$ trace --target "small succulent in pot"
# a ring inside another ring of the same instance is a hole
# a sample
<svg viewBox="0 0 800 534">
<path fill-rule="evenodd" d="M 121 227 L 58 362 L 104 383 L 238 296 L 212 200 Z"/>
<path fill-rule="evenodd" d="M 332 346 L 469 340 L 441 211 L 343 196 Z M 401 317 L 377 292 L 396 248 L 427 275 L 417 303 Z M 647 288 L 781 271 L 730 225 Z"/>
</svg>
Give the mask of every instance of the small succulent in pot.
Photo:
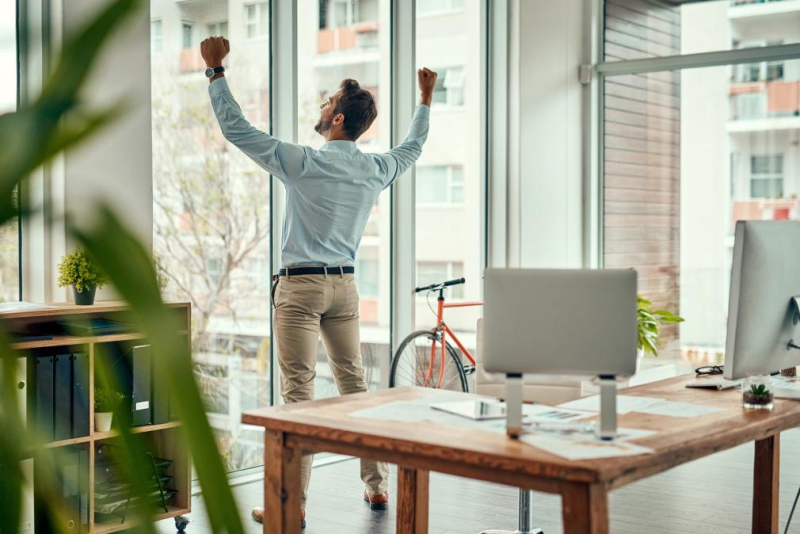
<svg viewBox="0 0 800 534">
<path fill-rule="evenodd" d="M 771 409 L 773 406 L 774 394 L 771 387 L 769 376 L 757 375 L 748 378 L 743 390 L 743 407 L 750 409 Z"/>
<path fill-rule="evenodd" d="M 105 275 L 82 247 L 78 246 L 73 252 L 65 255 L 58 266 L 59 274 L 58 281 L 59 287 L 72 286 L 74 293 L 75 303 L 82 305 L 93 305 L 96 290 L 103 287 L 107 280 Z"/>
</svg>

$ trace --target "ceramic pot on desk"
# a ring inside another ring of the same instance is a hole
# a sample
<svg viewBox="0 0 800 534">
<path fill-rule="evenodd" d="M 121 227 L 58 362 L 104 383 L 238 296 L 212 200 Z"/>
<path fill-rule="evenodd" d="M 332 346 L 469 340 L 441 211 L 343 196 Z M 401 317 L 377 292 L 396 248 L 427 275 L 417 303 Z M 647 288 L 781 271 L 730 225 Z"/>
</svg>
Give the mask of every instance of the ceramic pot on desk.
<svg viewBox="0 0 800 534">
<path fill-rule="evenodd" d="M 93 305 L 97 289 L 96 287 L 89 289 L 87 288 L 80 292 L 72 285 L 73 289 L 74 301 L 76 305 Z"/>
<path fill-rule="evenodd" d="M 636 373 L 639 373 L 642 369 L 643 360 L 645 355 L 644 350 L 641 346 L 637 348 L 636 369 Z"/>
<path fill-rule="evenodd" d="M 95 412 L 95 432 L 106 432 L 110 431 L 112 423 L 113 417 L 113 412 Z"/>
</svg>

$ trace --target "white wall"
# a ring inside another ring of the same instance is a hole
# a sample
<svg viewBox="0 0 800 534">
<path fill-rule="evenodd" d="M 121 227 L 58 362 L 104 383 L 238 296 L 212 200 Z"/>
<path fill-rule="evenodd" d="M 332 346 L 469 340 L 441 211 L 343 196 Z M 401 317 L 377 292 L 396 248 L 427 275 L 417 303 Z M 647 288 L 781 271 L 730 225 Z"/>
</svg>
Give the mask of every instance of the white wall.
<svg viewBox="0 0 800 534">
<path fill-rule="evenodd" d="M 128 20 L 122 31 L 116 32 L 99 58 L 83 96 L 85 102 L 90 103 L 93 109 L 102 109 L 122 103 L 127 107 L 123 116 L 78 149 L 67 151 L 64 162 L 65 206 L 67 214 L 79 224 L 90 222 L 92 213 L 86 209 L 100 201 L 109 203 L 149 248 L 152 242 L 152 224 L 153 210 L 151 139 L 149 9 L 143 9 Z M 97 13 L 99 7 L 105 4 L 105 0 L 63 0 L 63 28 L 67 35 Z"/>
<path fill-rule="evenodd" d="M 584 0 L 512 0 L 510 21 L 509 110 L 509 265 L 527 267 L 581 267 L 582 260 L 582 87 L 578 79 L 578 68 L 584 62 L 583 35 Z"/>
<path fill-rule="evenodd" d="M 680 154 L 681 188 L 680 263 L 681 315 L 687 319 L 681 327 L 681 338 L 689 343 L 716 346 L 723 346 L 727 309 L 728 274 L 730 267 L 726 244 L 730 226 L 730 215 L 727 200 L 730 196 L 730 145 L 726 127 L 729 114 L 730 66 L 721 66 L 699 69 L 687 69 L 681 72 L 681 149 Z M 727 16 L 728 5 L 722 1 L 685 5 L 681 11 L 681 52 L 685 54 L 728 49 L 731 41 Z M 719 24 L 708 24 L 708 20 L 723 21 Z"/>
</svg>

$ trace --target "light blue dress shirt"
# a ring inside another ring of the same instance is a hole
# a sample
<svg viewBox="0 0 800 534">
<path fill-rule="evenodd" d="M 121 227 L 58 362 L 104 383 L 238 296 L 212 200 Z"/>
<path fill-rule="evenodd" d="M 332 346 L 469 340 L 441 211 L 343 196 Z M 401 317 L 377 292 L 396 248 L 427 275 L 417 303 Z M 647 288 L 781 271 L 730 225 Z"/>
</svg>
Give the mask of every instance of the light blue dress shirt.
<svg viewBox="0 0 800 534">
<path fill-rule="evenodd" d="M 319 150 L 281 141 L 254 127 L 247 121 L 229 89 L 226 79 L 222 77 L 211 83 L 209 89 L 212 106 L 225 138 L 241 150 L 256 163 L 285 184 L 287 195 L 282 241 L 282 265 L 287 266 L 307 265 L 336 266 L 353 265 L 358 247 L 371 211 L 381 191 L 389 186 L 419 158 L 428 133 L 430 108 L 423 105 L 417 107 L 406 138 L 399 146 L 380 154 L 362 153 L 354 142 L 338 140 L 325 143 Z"/>
</svg>

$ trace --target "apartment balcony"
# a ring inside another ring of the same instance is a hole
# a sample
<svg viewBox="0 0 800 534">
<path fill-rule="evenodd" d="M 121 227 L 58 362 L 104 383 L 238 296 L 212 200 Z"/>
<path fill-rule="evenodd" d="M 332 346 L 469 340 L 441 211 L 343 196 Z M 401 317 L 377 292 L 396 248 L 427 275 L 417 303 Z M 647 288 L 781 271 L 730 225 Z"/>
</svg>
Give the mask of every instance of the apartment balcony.
<svg viewBox="0 0 800 534">
<path fill-rule="evenodd" d="M 744 220 L 800 220 L 800 199 L 789 198 L 791 199 L 755 199 L 734 201 L 732 204 L 732 228 L 734 228 L 737 221 Z"/>
<path fill-rule="evenodd" d="M 182 74 L 205 71 L 206 67 L 201 55 L 199 49 L 193 48 L 191 49 L 187 49 L 181 50 L 179 58 L 179 72 Z"/>
<path fill-rule="evenodd" d="M 758 81 L 737 83 L 731 85 L 730 92 L 732 107 L 732 120 L 728 125 L 728 131 L 732 133 L 794 129 L 800 129 L 800 81 Z"/>
<path fill-rule="evenodd" d="M 318 33 L 318 45 L 317 52 L 320 56 L 337 52 L 341 53 L 356 54 L 360 52 L 377 52 L 379 44 L 378 38 L 379 26 L 377 21 L 367 21 L 347 26 L 321 29 Z"/>
<path fill-rule="evenodd" d="M 744 20 L 754 18 L 766 19 L 789 16 L 800 14 L 800 0 L 732 0 L 728 11 L 730 20 Z"/>
</svg>

